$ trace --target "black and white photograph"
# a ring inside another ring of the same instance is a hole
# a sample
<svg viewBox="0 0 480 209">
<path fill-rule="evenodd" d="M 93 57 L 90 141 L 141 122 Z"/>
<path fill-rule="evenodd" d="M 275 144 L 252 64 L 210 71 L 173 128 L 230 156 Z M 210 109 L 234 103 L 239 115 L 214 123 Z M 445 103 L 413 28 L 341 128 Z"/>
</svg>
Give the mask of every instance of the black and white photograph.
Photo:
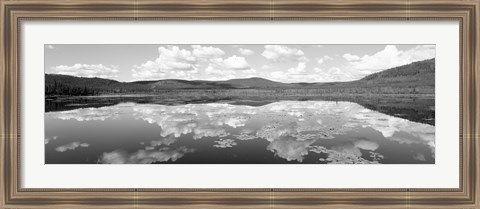
<svg viewBox="0 0 480 209">
<path fill-rule="evenodd" d="M 253 44 L 238 45 L 232 44 L 45 44 L 44 48 L 45 96 L 45 164 L 435 164 L 435 63 L 436 45 L 412 44 L 295 44 L 277 45 Z"/>
</svg>

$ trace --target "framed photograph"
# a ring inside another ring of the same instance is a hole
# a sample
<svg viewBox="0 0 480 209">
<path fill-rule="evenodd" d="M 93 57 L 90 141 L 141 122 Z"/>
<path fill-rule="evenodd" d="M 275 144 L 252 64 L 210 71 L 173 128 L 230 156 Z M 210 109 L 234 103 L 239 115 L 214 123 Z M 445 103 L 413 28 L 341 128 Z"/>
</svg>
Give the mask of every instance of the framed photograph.
<svg viewBox="0 0 480 209">
<path fill-rule="evenodd" d="M 90 1 L 86 0 L 60 1 L 1 0 L 0 55 L 1 136 L 0 205 L 4 208 L 369 208 L 479 208 L 479 112 L 478 93 L 479 1 L 362 1 L 233 1 L 215 0 L 182 2 L 153 0 Z"/>
</svg>

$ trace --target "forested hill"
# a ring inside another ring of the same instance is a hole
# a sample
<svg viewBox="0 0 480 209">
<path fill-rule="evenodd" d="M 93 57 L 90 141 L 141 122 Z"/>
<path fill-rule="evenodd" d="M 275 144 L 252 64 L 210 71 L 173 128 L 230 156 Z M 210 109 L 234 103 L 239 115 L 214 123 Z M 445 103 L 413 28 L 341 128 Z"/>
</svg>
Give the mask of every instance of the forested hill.
<svg viewBox="0 0 480 209">
<path fill-rule="evenodd" d="M 345 82 L 317 83 L 284 83 L 272 81 L 262 78 L 235 79 L 224 81 L 204 81 L 200 80 L 192 81 L 173 79 L 150 81 L 120 82 L 114 80 L 98 78 L 87 78 L 55 74 L 45 74 L 45 95 L 91 95 L 121 93 L 147 93 L 162 92 L 174 90 L 224 90 L 247 89 L 277 90 L 288 89 L 302 90 L 319 93 L 387 93 L 430 94 L 434 93 L 435 81 L 435 59 L 429 59 L 389 69 L 369 75 L 357 81 Z"/>
<path fill-rule="evenodd" d="M 410 83 L 415 82 L 421 85 L 435 85 L 435 59 L 430 59 L 428 60 L 414 62 L 410 64 L 397 67 L 393 68 L 383 71 L 371 74 L 361 79 L 360 81 L 365 82 L 371 84 L 386 83 L 390 84 L 391 83 L 406 82 Z"/>
</svg>

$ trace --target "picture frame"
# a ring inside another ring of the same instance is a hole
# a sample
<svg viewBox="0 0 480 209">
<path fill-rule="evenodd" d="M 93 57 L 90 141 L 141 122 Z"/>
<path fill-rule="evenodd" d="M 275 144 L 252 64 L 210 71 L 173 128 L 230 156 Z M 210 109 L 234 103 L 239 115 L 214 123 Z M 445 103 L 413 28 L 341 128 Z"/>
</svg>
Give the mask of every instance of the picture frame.
<svg viewBox="0 0 480 209">
<path fill-rule="evenodd" d="M 479 35 L 479 14 L 480 4 L 478 0 L 451 0 L 415 1 L 393 0 L 388 2 L 372 0 L 320 1 L 235 1 L 217 0 L 197 1 L 189 0 L 180 2 L 172 1 L 143 0 L 95 1 L 82 0 L 60 1 L 0 0 L 2 21 L 0 29 L 1 62 L 0 87 L 0 113 L 2 117 L 0 124 L 1 141 L 0 170 L 0 205 L 4 208 L 197 208 L 368 208 L 479 208 L 480 169 L 478 151 L 480 147 L 478 131 L 480 127 L 478 120 L 480 113 L 478 94 L 480 90 L 478 69 Z M 81 20 L 93 21 L 98 20 L 115 21 L 119 20 L 150 21 L 190 20 L 199 21 L 217 20 L 232 21 L 303 21 L 307 20 L 320 21 L 394 21 L 449 20 L 458 21 L 460 25 L 460 108 L 460 187 L 455 189 L 401 188 L 376 189 L 368 188 L 337 189 L 315 188 L 194 188 L 178 189 L 160 188 L 150 189 L 136 188 L 72 189 L 56 188 L 40 189 L 22 188 L 20 184 L 21 175 L 20 146 L 22 138 L 21 89 L 20 53 L 21 25 L 24 20 L 72 21 Z"/>
</svg>

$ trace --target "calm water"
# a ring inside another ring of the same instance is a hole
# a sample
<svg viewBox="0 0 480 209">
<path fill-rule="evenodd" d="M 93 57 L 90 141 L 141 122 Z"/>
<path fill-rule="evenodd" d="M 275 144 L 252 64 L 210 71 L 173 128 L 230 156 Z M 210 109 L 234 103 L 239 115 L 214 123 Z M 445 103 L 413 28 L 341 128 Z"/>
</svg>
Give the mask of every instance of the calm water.
<svg viewBox="0 0 480 209">
<path fill-rule="evenodd" d="M 47 164 L 71 164 L 122 163 L 130 164 L 153 163 L 214 164 L 218 163 L 233 164 L 237 163 L 254 164 L 296 163 L 315 164 L 340 164 L 363 163 L 398 164 L 435 163 L 435 126 L 416 122 L 370 110 L 356 103 L 350 102 L 315 101 L 280 101 L 257 106 L 222 103 L 188 104 L 175 105 L 124 103 L 100 107 L 74 107 L 67 110 L 45 113 L 45 158 Z"/>
</svg>

